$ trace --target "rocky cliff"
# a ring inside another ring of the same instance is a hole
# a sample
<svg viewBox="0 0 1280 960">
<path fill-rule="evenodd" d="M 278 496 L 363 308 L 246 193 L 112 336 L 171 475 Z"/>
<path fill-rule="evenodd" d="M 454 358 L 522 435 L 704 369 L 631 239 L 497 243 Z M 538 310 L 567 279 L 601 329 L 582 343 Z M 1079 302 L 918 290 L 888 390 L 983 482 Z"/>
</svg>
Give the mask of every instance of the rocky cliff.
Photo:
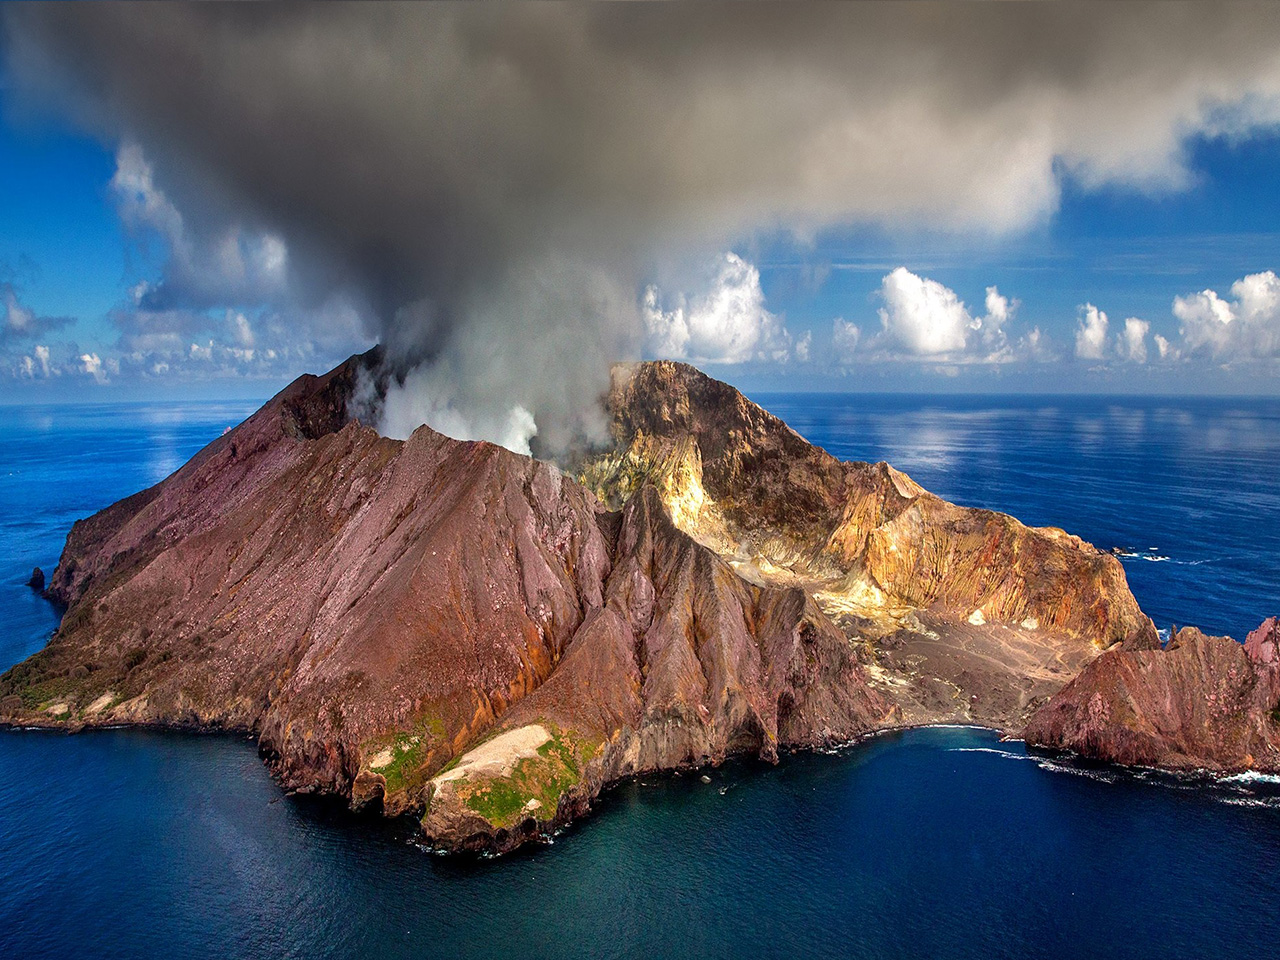
<svg viewBox="0 0 1280 960">
<path fill-rule="evenodd" d="M 1034 712 L 1049 742 L 1087 751 L 1126 716 L 1118 708 L 1075 737 L 1081 693 L 1123 663 L 1126 683 L 1199 647 L 1188 640 L 1165 652 L 1128 589 L 1119 561 L 1058 529 L 1026 527 L 1008 516 L 946 503 L 886 464 L 842 463 L 809 443 L 733 389 L 681 364 L 652 363 L 618 369 L 609 399 L 615 442 L 561 470 L 485 443 L 453 441 L 423 426 L 404 442 L 384 438 L 350 416 L 351 401 L 377 359 L 366 354 L 321 377 L 301 378 L 163 482 L 74 525 L 47 592 L 67 610 L 49 647 L 0 677 L 0 721 L 73 729 L 125 722 L 255 733 L 272 770 L 288 788 L 337 794 L 357 806 L 420 815 L 426 836 L 449 849 L 506 850 L 585 811 L 604 785 L 629 774 L 702 764 L 745 753 L 772 760 L 783 749 L 842 742 L 886 726 L 965 719 L 1017 733 Z M 1169 681 L 1176 697 L 1221 658 L 1230 676 L 1232 651 L 1215 647 Z M 1231 701 L 1263 705 L 1271 688 L 1257 679 Z M 1270 743 L 1258 727 L 1237 737 L 1244 757 Z M 1094 753 L 1134 763 L 1141 751 L 1100 747 Z M 1274 629 L 1249 662 L 1276 656 Z"/>
<path fill-rule="evenodd" d="M 726 558 L 742 576 L 758 584 L 801 586 L 865 652 L 877 687 L 899 705 L 907 722 L 970 721 L 1018 733 L 1030 712 L 1101 650 L 1114 645 L 1146 649 L 1158 644 L 1153 624 L 1138 608 L 1118 560 L 1057 528 L 1030 528 L 1003 514 L 958 506 L 932 495 L 890 465 L 838 461 L 734 390 L 685 364 L 657 362 L 617 368 L 608 404 L 613 422 L 613 447 L 577 465 L 578 476 L 605 504 L 618 505 L 643 483 L 654 486 L 678 527 Z"/>
<path fill-rule="evenodd" d="M 1113 650 L 1098 657 L 1032 718 L 1024 736 L 1029 745 L 1068 750 L 1089 757 L 1127 764 L 1179 769 L 1280 771 L 1280 660 L 1276 654 L 1278 636 L 1274 617 L 1252 632 L 1244 645 L 1228 637 L 1209 636 L 1192 627 L 1177 631 L 1163 650 Z"/>
</svg>

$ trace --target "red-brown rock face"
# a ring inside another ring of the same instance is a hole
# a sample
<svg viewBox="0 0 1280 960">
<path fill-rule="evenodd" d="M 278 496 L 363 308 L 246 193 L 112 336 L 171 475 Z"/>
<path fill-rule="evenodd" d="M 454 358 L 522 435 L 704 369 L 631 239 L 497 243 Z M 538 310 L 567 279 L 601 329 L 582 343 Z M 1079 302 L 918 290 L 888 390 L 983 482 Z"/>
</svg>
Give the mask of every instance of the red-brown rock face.
<svg viewBox="0 0 1280 960">
<path fill-rule="evenodd" d="M 850 645 L 802 590 L 756 587 L 740 579 L 725 562 L 674 527 L 653 488 L 645 487 L 626 504 L 617 530 L 603 606 L 590 610 L 549 680 L 515 705 L 499 724 L 500 733 L 433 780 L 431 805 L 422 825 L 429 839 L 455 847 L 506 848 L 519 840 L 529 812 L 542 816 L 549 799 L 538 793 L 537 783 L 558 777 L 571 784 L 558 802 L 562 817 L 582 809 L 603 784 L 626 775 L 681 766 L 695 766 L 743 752 L 773 760 L 780 748 L 843 742 L 895 720 L 894 708 L 870 687 Z M 510 790 L 537 806 L 502 809 L 497 803 Z"/>
<path fill-rule="evenodd" d="M 1180 629 L 1164 650 L 1113 650 L 1098 657 L 1032 718 L 1025 735 L 1028 744 L 1073 751 L 1088 757 L 1135 765 L 1220 770 L 1280 770 L 1280 665 L 1274 661 L 1274 621 L 1269 621 L 1252 634 L 1249 649 L 1228 637 L 1207 636 L 1194 628 Z"/>
<path fill-rule="evenodd" d="M 1280 665 L 1280 618 L 1268 617 L 1256 628 L 1248 634 L 1245 645 L 1246 651 L 1251 660 L 1260 665 Z"/>
</svg>

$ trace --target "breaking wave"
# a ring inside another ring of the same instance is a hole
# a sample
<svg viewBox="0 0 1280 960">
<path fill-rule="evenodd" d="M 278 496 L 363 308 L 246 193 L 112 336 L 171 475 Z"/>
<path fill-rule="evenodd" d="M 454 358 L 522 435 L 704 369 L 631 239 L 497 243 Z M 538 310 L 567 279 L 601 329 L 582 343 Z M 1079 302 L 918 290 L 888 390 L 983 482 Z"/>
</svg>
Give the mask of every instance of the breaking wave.
<svg viewBox="0 0 1280 960">
<path fill-rule="evenodd" d="M 1083 765 L 1069 757 L 1054 758 L 990 747 L 952 747 L 947 752 L 991 754 L 1012 760 L 1032 762 L 1042 770 L 1082 777 L 1104 783 L 1142 782 L 1177 791 L 1195 792 L 1219 802 L 1235 806 L 1280 809 L 1280 794 L 1273 794 L 1273 789 L 1280 786 L 1280 775 L 1253 771 L 1229 775 L 1218 775 L 1203 771 L 1178 772 L 1157 769 Z"/>
<path fill-rule="evenodd" d="M 1175 559 L 1167 555 L 1160 553 L 1158 547 L 1153 546 L 1145 549 L 1114 547 L 1109 552 L 1123 562 L 1135 560 L 1141 560 L 1151 562 L 1167 562 L 1177 565 L 1198 566 L 1212 561 L 1203 559 L 1188 560 L 1184 559 Z"/>
</svg>

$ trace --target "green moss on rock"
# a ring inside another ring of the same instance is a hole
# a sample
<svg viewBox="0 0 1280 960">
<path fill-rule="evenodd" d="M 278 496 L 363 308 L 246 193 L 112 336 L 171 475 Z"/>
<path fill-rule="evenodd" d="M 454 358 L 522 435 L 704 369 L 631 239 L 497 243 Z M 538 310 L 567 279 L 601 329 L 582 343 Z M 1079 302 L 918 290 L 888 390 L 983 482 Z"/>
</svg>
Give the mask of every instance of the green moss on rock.
<svg viewBox="0 0 1280 960">
<path fill-rule="evenodd" d="M 498 828 L 513 826 L 529 815 L 547 821 L 554 816 L 561 797 L 581 781 L 585 764 L 598 750 L 599 742 L 556 730 L 548 725 L 552 737 L 537 749 L 537 756 L 523 758 L 516 763 L 509 776 L 484 779 L 478 782 L 466 781 L 458 786 L 459 796 L 467 807 Z"/>
</svg>

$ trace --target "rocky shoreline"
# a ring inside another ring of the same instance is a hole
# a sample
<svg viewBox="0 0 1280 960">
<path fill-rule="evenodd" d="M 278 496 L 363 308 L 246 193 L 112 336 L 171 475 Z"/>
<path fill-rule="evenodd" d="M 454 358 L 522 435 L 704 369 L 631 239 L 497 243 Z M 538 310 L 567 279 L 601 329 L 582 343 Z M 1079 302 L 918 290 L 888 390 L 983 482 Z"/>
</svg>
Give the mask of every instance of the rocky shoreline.
<svg viewBox="0 0 1280 960">
<path fill-rule="evenodd" d="M 1280 769 L 1280 663 L 1274 619 L 1245 645 L 1183 629 L 1163 651 L 1116 558 L 1062 531 L 944 502 L 886 464 L 841 463 L 736 392 L 685 365 L 661 362 L 618 368 L 608 403 L 614 442 L 559 468 L 483 443 L 453 441 L 423 426 L 406 442 L 384 439 L 348 412 L 357 384 L 379 381 L 377 350 L 319 377 L 303 377 L 160 484 L 76 523 L 44 594 L 66 610 L 50 645 L 0 677 L 0 724 L 73 730 L 123 725 L 250 734 L 285 789 L 342 796 L 355 808 L 418 816 L 427 842 L 440 849 L 503 853 L 584 815 L 603 788 L 631 776 L 853 742 L 878 731 L 944 723 L 984 726 L 1040 746 L 1123 763 L 1230 769 Z"/>
</svg>

